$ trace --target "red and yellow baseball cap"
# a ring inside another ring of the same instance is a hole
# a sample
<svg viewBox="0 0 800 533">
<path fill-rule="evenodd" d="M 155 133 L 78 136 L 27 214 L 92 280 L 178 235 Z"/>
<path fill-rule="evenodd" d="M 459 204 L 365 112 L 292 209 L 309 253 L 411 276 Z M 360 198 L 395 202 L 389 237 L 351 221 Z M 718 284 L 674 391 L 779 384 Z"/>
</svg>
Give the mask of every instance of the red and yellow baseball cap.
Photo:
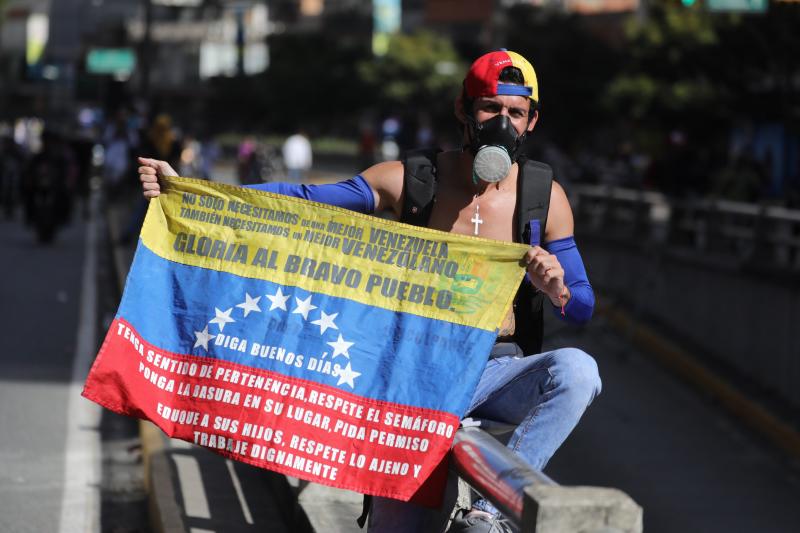
<svg viewBox="0 0 800 533">
<path fill-rule="evenodd" d="M 522 56 L 518 53 L 503 49 L 485 54 L 477 59 L 470 68 L 464 81 L 464 88 L 468 97 L 473 98 L 484 96 L 507 95 L 519 95 L 528 97 L 537 104 L 539 100 L 538 81 L 532 65 Z M 499 76 L 502 70 L 507 67 L 516 67 L 521 71 L 524 81 L 523 85 L 508 84 L 499 82 Z"/>
</svg>

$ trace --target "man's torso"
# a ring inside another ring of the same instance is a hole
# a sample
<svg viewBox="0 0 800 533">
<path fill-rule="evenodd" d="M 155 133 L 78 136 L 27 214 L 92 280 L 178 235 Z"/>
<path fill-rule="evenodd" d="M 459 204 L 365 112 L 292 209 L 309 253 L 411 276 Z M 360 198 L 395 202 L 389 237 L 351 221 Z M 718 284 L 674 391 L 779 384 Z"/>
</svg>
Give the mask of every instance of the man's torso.
<svg viewBox="0 0 800 533">
<path fill-rule="evenodd" d="M 479 237 L 509 242 L 514 242 L 515 215 L 517 200 L 517 185 L 518 165 L 513 165 L 510 175 L 497 184 L 490 184 L 474 199 L 478 189 L 464 184 L 472 184 L 471 177 L 463 175 L 463 171 L 459 172 L 459 152 L 444 152 L 439 154 L 437 162 L 438 180 L 435 201 L 428 224 L 429 228 L 465 235 L 475 235 L 473 218 L 478 212 L 483 223 L 479 225 Z M 515 326 L 513 309 L 510 309 L 505 318 L 499 332 L 499 337 L 511 336 L 514 332 Z"/>
<path fill-rule="evenodd" d="M 516 184 L 517 174 L 517 165 L 513 166 L 509 176 L 497 184 L 490 184 L 475 198 L 478 189 L 468 186 L 472 184 L 470 176 L 458 175 L 458 152 L 439 153 L 438 164 L 438 181 L 434 206 L 427 227 L 448 232 L 473 236 L 475 225 L 472 220 L 478 212 L 483 223 L 479 225 L 479 237 L 509 242 L 514 242 L 515 213 L 517 198 Z"/>
</svg>

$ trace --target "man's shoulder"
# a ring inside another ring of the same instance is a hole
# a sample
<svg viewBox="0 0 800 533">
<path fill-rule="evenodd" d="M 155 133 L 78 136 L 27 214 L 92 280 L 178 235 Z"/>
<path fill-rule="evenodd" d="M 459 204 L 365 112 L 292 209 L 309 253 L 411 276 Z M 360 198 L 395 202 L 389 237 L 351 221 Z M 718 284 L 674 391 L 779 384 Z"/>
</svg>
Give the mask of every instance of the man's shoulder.
<svg viewBox="0 0 800 533">
<path fill-rule="evenodd" d="M 372 166 L 360 172 L 360 176 L 366 181 L 376 196 L 376 211 L 391 210 L 398 214 L 403 191 L 403 165 L 401 161 L 385 161 Z"/>
</svg>

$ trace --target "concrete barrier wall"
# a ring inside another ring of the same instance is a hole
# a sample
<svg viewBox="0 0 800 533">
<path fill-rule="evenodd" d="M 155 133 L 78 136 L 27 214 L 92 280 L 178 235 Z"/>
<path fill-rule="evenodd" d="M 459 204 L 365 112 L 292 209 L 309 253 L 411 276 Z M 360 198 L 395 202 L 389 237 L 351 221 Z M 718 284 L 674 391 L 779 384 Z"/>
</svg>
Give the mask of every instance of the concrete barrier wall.
<svg viewBox="0 0 800 533">
<path fill-rule="evenodd" d="M 634 316 L 656 320 L 677 337 L 675 341 L 699 348 L 702 353 L 728 365 L 757 384 L 775 393 L 793 407 L 800 407 L 800 291 L 799 276 L 772 276 L 767 273 L 759 274 L 743 270 L 734 258 L 708 259 L 703 253 L 685 250 L 670 250 L 668 245 L 657 246 L 647 242 L 603 237 L 602 231 L 583 234 L 578 224 L 578 241 L 593 286 L 613 299 Z"/>
</svg>

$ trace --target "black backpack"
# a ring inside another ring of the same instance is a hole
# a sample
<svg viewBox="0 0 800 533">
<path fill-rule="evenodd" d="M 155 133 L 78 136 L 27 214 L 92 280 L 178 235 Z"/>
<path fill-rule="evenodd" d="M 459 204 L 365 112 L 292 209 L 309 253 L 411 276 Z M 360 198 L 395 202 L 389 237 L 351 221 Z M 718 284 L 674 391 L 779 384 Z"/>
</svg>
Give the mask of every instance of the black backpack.
<svg viewBox="0 0 800 533">
<path fill-rule="evenodd" d="M 553 175 L 551 167 L 543 163 L 521 157 L 519 163 L 520 172 L 517 182 L 518 188 L 514 242 L 530 243 L 531 221 L 538 220 L 540 241 L 544 237 L 549 205 Z M 409 151 L 403 160 L 404 168 L 404 199 L 401 218 L 402 222 L 418 226 L 427 226 L 432 210 L 437 189 L 436 158 L 439 150 L 428 149 Z M 527 355 L 540 353 L 542 348 L 543 328 L 543 307 L 544 295 L 536 290 L 526 277 L 522 283 L 513 303 L 516 325 L 513 339 Z"/>
</svg>

